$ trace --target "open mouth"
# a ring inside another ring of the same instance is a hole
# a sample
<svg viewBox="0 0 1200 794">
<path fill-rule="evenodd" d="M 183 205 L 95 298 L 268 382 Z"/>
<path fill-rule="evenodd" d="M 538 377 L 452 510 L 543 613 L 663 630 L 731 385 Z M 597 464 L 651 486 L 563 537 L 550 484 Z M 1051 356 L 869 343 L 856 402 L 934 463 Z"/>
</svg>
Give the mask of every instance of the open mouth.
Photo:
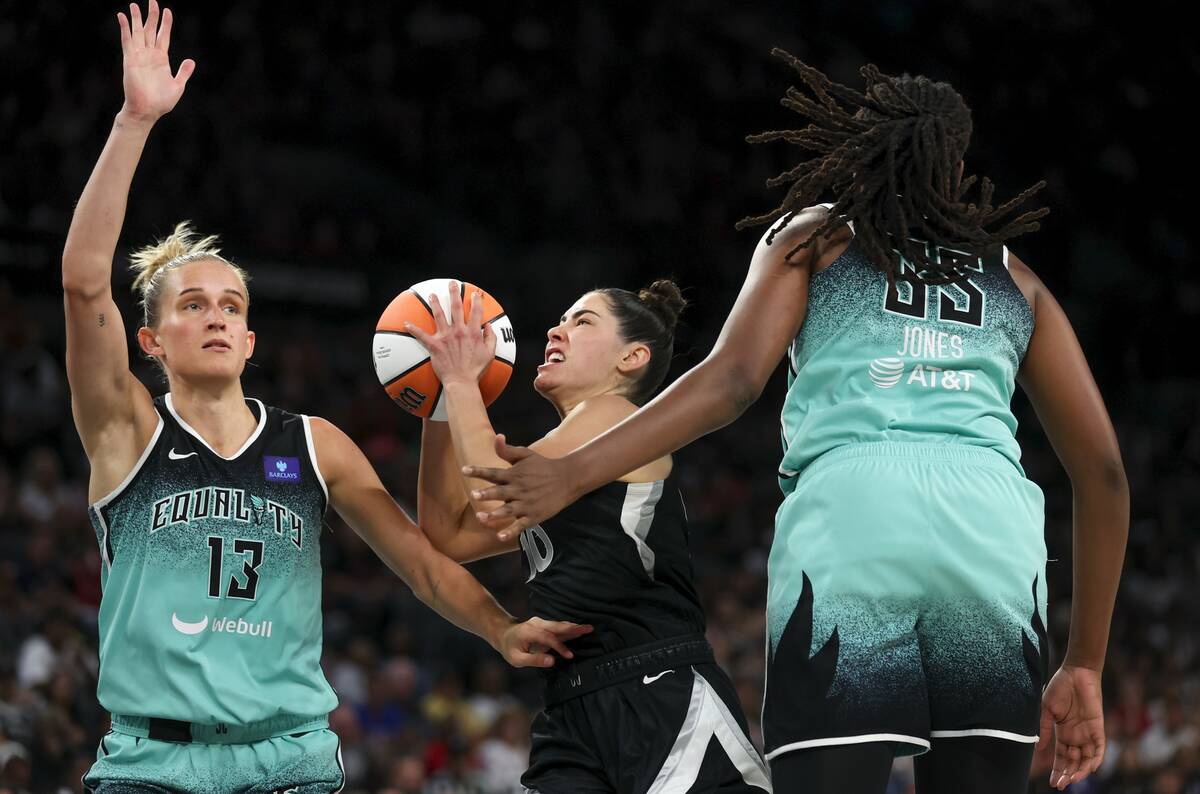
<svg viewBox="0 0 1200 794">
<path fill-rule="evenodd" d="M 549 348 L 546 353 L 544 363 L 538 367 L 540 369 L 565 362 L 565 357 L 563 353 L 556 348 Z"/>
</svg>

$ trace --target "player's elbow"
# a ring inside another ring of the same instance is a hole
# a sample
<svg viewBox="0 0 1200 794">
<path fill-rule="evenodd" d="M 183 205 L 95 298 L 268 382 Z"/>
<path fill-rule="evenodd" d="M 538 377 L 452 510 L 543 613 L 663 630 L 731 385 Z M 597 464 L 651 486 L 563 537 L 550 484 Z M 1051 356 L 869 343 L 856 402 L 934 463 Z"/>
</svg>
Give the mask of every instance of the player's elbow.
<svg viewBox="0 0 1200 794">
<path fill-rule="evenodd" d="M 91 302 L 101 297 L 111 288 L 107 280 L 101 281 L 67 273 L 64 267 L 62 282 L 63 293 L 70 302 Z"/>
<path fill-rule="evenodd" d="M 1111 498 L 1128 500 L 1129 487 L 1124 465 L 1118 453 L 1092 455 L 1086 460 L 1075 464 L 1068 469 L 1068 475 L 1074 489 L 1101 493 Z"/>
<path fill-rule="evenodd" d="M 731 422 L 739 417 L 752 405 L 757 401 L 761 394 L 764 386 L 748 368 L 737 363 L 721 366 L 716 373 L 719 385 L 716 391 L 719 395 L 723 413 L 727 413 L 727 422 Z"/>
</svg>

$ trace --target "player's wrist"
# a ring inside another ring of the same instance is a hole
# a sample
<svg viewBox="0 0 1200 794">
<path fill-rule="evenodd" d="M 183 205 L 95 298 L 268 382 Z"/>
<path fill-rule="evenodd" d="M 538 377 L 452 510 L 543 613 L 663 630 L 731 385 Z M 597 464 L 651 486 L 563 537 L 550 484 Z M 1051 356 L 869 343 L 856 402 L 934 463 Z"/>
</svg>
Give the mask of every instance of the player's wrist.
<svg viewBox="0 0 1200 794">
<path fill-rule="evenodd" d="M 1102 654 L 1098 658 L 1095 656 L 1069 650 L 1068 651 L 1062 663 L 1062 668 L 1070 668 L 1087 670 L 1097 674 L 1102 674 L 1104 665 L 1104 658 Z"/>
<path fill-rule="evenodd" d="M 122 106 L 114 120 L 114 125 L 121 129 L 134 132 L 148 133 L 161 116 L 152 114 L 140 113 L 126 106 Z"/>
<path fill-rule="evenodd" d="M 441 383 L 445 389 L 465 389 L 469 388 L 478 389 L 478 377 L 473 377 L 468 373 L 453 373 L 441 378 Z"/>
<path fill-rule="evenodd" d="M 485 631 L 484 638 L 497 652 L 503 655 L 505 650 L 504 645 L 506 634 L 521 622 L 501 608 L 497 607 L 496 613 L 491 616 L 488 626 Z"/>
</svg>

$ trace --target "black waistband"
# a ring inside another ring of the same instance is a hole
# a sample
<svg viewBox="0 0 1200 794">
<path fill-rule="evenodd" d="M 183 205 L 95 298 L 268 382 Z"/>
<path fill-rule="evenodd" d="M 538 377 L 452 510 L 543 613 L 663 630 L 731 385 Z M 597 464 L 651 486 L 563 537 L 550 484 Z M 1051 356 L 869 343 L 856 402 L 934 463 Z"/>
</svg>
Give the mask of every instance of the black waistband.
<svg viewBox="0 0 1200 794">
<path fill-rule="evenodd" d="M 694 664 L 715 663 L 712 648 L 702 635 L 689 635 L 625 649 L 609 655 L 557 665 L 547 676 L 544 693 L 545 705 L 550 707 L 571 699 L 649 672 L 659 672 L 667 668 Z"/>
</svg>

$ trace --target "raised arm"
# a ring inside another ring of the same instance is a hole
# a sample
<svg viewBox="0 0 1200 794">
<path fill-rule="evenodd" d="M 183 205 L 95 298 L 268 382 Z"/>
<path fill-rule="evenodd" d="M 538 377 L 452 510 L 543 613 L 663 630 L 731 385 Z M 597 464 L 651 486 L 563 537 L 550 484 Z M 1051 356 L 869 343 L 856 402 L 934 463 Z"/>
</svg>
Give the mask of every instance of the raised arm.
<svg viewBox="0 0 1200 794">
<path fill-rule="evenodd" d="M 784 256 L 799 242 L 809 238 L 825 220 L 827 209 L 818 206 L 797 214 L 768 246 L 765 235 L 755 250 L 744 285 L 714 347 L 705 360 L 679 378 L 659 396 L 612 429 L 553 464 L 525 450 L 510 449 L 504 453 L 517 464 L 510 469 L 469 466 L 469 474 L 499 484 L 481 491 L 479 498 L 506 502 L 484 518 L 491 527 L 500 528 L 512 522 L 522 530 L 560 511 L 578 497 L 735 420 L 756 401 L 801 326 L 807 311 L 808 281 L 812 265 L 822 256 L 830 241 L 818 240 L 787 261 Z"/>
<path fill-rule="evenodd" d="M 1010 255 L 1010 270 L 1035 309 L 1035 328 L 1018 377 L 1069 477 L 1073 495 L 1073 586 L 1070 634 L 1063 664 L 1047 687 L 1043 700 L 1043 741 L 1053 727 L 1057 742 L 1053 784 L 1061 787 L 1078 781 L 1098 767 L 1103 758 L 1105 741 L 1100 684 L 1114 604 L 1124 557 L 1129 521 L 1129 492 L 1117 439 L 1102 398 L 1069 321 L 1057 301 L 1036 275 L 1015 256 Z"/>
<path fill-rule="evenodd" d="M 485 639 L 514 666 L 553 666 L 554 658 L 546 651 L 553 650 L 566 659 L 573 656 L 564 643 L 590 631 L 592 627 L 533 618 L 523 624 L 508 614 L 470 573 L 434 548 L 423 532 L 409 519 L 390 496 L 360 449 L 342 432 L 324 419 L 312 418 L 311 426 L 318 464 L 329 492 L 330 504 L 392 570 L 412 589 L 415 595 L 449 621 Z"/>
<path fill-rule="evenodd" d="M 451 281 L 448 314 L 444 312 L 436 295 L 430 303 L 436 329 L 432 335 L 411 324 L 407 328 L 430 352 L 431 361 L 442 384 L 449 422 L 425 422 L 422 441 L 419 507 L 420 524 L 437 548 L 458 561 L 470 560 L 516 550 L 519 544 L 514 534 L 500 541 L 475 515 L 501 505 L 468 498 L 467 488 L 477 489 L 487 485 L 486 481 L 463 478 L 459 468 L 468 462 L 506 468 L 508 464 L 494 452 L 495 433 L 478 385 L 479 377 L 493 359 L 495 339 L 482 321 L 482 301 L 474 300 L 466 312 L 456 283 Z M 626 399 L 604 395 L 582 402 L 552 431 L 530 447 L 548 458 L 560 458 L 583 445 L 630 414 L 632 408 Z"/>
<path fill-rule="evenodd" d="M 156 2 L 151 0 L 144 25 L 137 5 L 130 5 L 130 18 L 118 13 L 122 45 L 125 101 L 73 214 L 63 254 L 62 275 L 67 335 L 66 360 L 74 420 L 93 467 L 93 487 L 107 492 L 106 485 L 115 485 L 132 466 L 157 421 L 148 391 L 129 372 L 128 349 L 122 321 L 111 294 L 112 259 L 123 222 L 131 181 L 153 123 L 175 106 L 195 65 L 186 59 L 173 77 L 167 57 L 173 16 L 168 8 L 160 13 Z"/>
</svg>

